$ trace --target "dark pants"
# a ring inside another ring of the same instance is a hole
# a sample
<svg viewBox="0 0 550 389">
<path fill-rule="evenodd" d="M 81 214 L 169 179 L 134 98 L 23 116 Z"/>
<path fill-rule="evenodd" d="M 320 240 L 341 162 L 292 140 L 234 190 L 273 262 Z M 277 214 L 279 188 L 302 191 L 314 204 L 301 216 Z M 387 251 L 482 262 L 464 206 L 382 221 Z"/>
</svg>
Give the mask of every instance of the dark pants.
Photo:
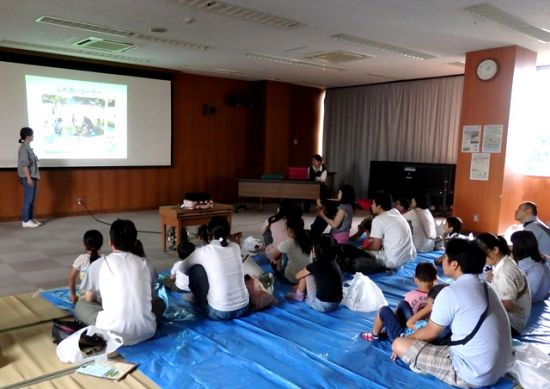
<svg viewBox="0 0 550 389">
<path fill-rule="evenodd" d="M 351 273 L 360 272 L 364 274 L 372 274 L 387 271 L 387 267 L 371 254 L 363 250 L 348 244 L 339 245 L 338 263 L 343 271 Z"/>
<path fill-rule="evenodd" d="M 314 220 L 310 227 L 310 239 L 313 241 L 322 235 L 328 224 L 324 219 L 319 216 L 317 216 Z"/>
<path fill-rule="evenodd" d="M 195 304 L 202 309 L 206 311 L 208 307 L 207 295 L 209 290 L 209 283 L 207 273 L 202 265 L 194 265 L 186 272 L 189 277 L 189 289 L 194 295 L 195 300 Z"/>
<path fill-rule="evenodd" d="M 390 342 L 392 342 L 402 334 L 405 327 L 400 322 L 397 316 L 388 306 L 383 306 L 379 311 L 379 316 L 382 321 Z"/>
<path fill-rule="evenodd" d="M 22 213 L 21 217 L 23 222 L 27 222 L 30 220 L 34 219 L 34 204 L 36 196 L 37 188 L 38 184 L 38 180 L 33 178 L 33 184 L 32 186 L 27 183 L 27 179 L 20 177 L 20 181 L 23 187 L 24 191 L 24 196 L 22 208 Z"/>
</svg>

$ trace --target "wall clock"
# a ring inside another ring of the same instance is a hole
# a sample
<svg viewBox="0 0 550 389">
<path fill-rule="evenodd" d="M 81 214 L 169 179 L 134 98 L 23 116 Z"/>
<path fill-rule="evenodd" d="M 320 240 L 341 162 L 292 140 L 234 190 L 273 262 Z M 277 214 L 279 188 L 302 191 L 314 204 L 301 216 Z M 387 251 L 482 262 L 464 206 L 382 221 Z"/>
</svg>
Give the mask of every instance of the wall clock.
<svg viewBox="0 0 550 389">
<path fill-rule="evenodd" d="M 477 77 L 481 80 L 486 81 L 493 79 L 497 75 L 499 68 L 497 61 L 490 58 L 488 58 L 483 60 L 479 63 L 477 67 L 476 72 Z"/>
</svg>

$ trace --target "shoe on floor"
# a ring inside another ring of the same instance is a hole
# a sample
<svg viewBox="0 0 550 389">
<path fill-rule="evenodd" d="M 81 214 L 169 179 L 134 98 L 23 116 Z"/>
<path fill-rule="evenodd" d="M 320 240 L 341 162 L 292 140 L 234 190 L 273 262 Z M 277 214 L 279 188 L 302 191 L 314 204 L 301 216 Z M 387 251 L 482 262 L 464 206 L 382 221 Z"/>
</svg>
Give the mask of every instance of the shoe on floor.
<svg viewBox="0 0 550 389">
<path fill-rule="evenodd" d="M 42 223 L 36 219 L 34 218 L 33 217 L 32 221 L 39 226 L 40 226 L 44 223 Z"/>
<path fill-rule="evenodd" d="M 377 340 L 378 340 L 378 335 L 375 335 L 371 332 L 362 332 L 360 335 L 361 339 L 371 342 Z"/>
<path fill-rule="evenodd" d="M 39 224 L 36 224 L 33 220 L 29 220 L 26 222 L 22 222 L 22 227 L 25 228 L 34 228 L 39 227 Z"/>
</svg>

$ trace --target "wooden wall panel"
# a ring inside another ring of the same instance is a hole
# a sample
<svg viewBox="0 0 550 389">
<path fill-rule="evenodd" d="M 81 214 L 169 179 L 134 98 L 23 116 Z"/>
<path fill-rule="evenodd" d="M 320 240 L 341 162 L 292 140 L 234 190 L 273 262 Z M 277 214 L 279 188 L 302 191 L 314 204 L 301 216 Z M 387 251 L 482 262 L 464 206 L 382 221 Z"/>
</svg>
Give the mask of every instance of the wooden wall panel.
<svg viewBox="0 0 550 389">
<path fill-rule="evenodd" d="M 513 221 L 513 213 L 522 196 L 523 183 L 524 177 L 514 172 L 513 167 L 506 163 L 509 150 L 508 139 L 511 131 L 520 131 L 521 120 L 511 103 L 515 94 L 520 93 L 525 86 L 521 77 L 525 68 L 535 69 L 536 54 L 528 50 L 515 46 L 506 47 L 467 53 L 464 86 L 457 164 L 453 213 L 463 218 L 465 229 L 480 232 L 489 231 L 502 233 Z M 472 153 L 461 153 L 462 129 L 464 125 L 485 125 L 489 124 L 504 124 L 502 152 L 490 154 L 489 181 L 470 181 L 470 168 Z M 479 81 L 476 76 L 476 68 L 479 62 L 486 58 L 496 59 L 500 66 L 499 73 L 492 81 Z M 509 127 L 511 114 L 515 115 L 515 122 Z M 476 216 L 480 221 L 473 221 Z"/>
<path fill-rule="evenodd" d="M 289 166 L 308 166 L 311 160 L 311 156 L 319 151 L 317 149 L 318 133 L 317 129 L 320 128 L 321 112 L 323 101 L 324 91 L 317 89 L 292 86 L 292 98 L 290 110 L 291 116 L 291 120 L 289 146 L 290 153 L 289 158 Z M 298 143 L 294 144 L 294 138 Z M 312 118 L 316 119 L 312 122 Z"/>
</svg>

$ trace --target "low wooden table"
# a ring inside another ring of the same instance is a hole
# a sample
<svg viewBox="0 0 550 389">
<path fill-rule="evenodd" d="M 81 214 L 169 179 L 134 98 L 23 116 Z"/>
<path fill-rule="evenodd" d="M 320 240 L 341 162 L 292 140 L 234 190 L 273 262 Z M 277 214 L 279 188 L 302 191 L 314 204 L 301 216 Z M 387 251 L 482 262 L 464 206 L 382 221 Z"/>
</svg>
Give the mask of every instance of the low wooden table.
<svg viewBox="0 0 550 389">
<path fill-rule="evenodd" d="M 164 206 L 159 206 L 159 212 L 161 227 L 161 246 L 164 251 L 166 251 L 166 225 L 172 226 L 175 228 L 176 236 L 176 244 L 180 243 L 182 227 L 186 226 L 207 224 L 213 216 L 221 216 L 226 217 L 231 226 L 233 207 L 226 204 L 214 203 L 213 207 L 208 209 L 188 209 L 182 208 L 178 205 Z"/>
</svg>

